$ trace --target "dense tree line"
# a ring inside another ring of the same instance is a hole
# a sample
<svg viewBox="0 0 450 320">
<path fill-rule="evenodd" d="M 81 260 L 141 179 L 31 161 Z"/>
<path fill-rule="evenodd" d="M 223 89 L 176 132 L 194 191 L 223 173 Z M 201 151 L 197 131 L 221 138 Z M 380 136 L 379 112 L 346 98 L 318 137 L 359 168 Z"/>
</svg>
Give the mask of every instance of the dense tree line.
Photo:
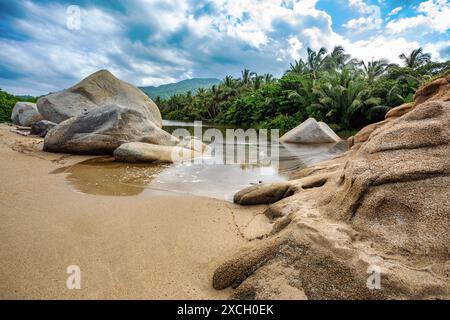
<svg viewBox="0 0 450 320">
<path fill-rule="evenodd" d="M 410 53 L 400 55 L 403 65 L 391 64 L 385 60 L 359 61 L 350 57 L 341 46 L 337 46 L 330 52 L 323 48 L 317 51 L 307 49 L 307 59 L 295 61 L 279 80 L 268 74 L 260 75 L 243 69 L 240 79 L 227 76 L 219 84 L 207 89 L 199 89 L 194 93 L 178 94 L 166 99 L 157 98 L 156 101 L 165 119 L 180 120 L 201 120 L 244 127 L 277 128 L 284 133 L 310 117 L 326 122 L 336 131 L 354 130 L 382 119 L 387 110 L 400 104 L 412 101 L 415 91 L 424 83 L 429 82 L 450 70 L 450 61 L 440 63 L 432 61 L 430 54 L 424 53 L 421 48 L 414 50 Z M 26 99 L 12 95 L 0 89 L 0 122 L 9 122 L 12 109 L 17 101 L 29 101 L 36 102 L 35 98 Z"/>
<path fill-rule="evenodd" d="M 323 48 L 318 51 L 307 49 L 307 59 L 295 61 L 279 80 L 268 74 L 260 75 L 247 70 L 243 70 L 239 80 L 227 75 L 220 84 L 208 89 L 200 89 L 196 92 L 176 95 L 164 100 L 157 98 L 156 102 L 160 108 L 165 119 L 180 120 L 202 120 L 249 127 L 278 128 L 284 133 L 310 117 L 324 121 L 337 131 L 358 129 L 370 123 L 381 120 L 390 108 L 412 101 L 415 91 L 423 84 L 450 70 L 450 61 L 440 63 L 432 61 L 430 54 L 424 53 L 421 48 L 399 56 L 403 61 L 403 65 L 391 64 L 386 60 L 359 61 L 350 57 L 341 46 L 336 46 L 331 53 Z"/>
<path fill-rule="evenodd" d="M 10 122 L 11 120 L 11 116 L 12 110 L 17 101 L 21 101 L 36 102 L 37 99 L 32 97 L 28 98 L 24 98 L 12 95 L 0 89 L 0 123 L 5 122 Z"/>
</svg>

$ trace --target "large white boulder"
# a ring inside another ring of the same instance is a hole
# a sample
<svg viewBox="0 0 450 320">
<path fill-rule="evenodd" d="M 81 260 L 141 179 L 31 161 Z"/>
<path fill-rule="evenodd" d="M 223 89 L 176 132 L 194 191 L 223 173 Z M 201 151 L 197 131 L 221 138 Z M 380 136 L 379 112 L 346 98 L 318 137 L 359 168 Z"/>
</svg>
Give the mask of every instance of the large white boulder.
<svg viewBox="0 0 450 320">
<path fill-rule="evenodd" d="M 303 144 L 313 144 L 334 143 L 338 142 L 342 139 L 326 124 L 322 122 L 318 122 L 313 118 L 309 118 L 301 124 L 295 128 L 288 132 L 280 138 L 280 141 L 283 142 Z"/>
<path fill-rule="evenodd" d="M 171 135 L 160 128 L 151 120 L 143 115 L 140 111 L 122 106 L 113 104 L 92 109 L 85 113 L 62 122 L 58 125 L 49 131 L 45 137 L 44 146 L 44 151 L 75 154 L 108 155 L 113 154 L 114 150 L 124 143 L 133 142 L 144 142 L 162 145 L 178 145 L 179 139 Z"/>
<path fill-rule="evenodd" d="M 14 107 L 12 111 L 11 120 L 14 124 L 27 127 L 34 123 L 39 121 L 43 119 L 37 108 L 36 104 L 28 102 L 17 102 Z"/>
<path fill-rule="evenodd" d="M 58 93 L 51 94 L 38 100 L 37 106 L 45 119 L 59 124 L 48 132 L 45 138 L 44 145 L 44 151 L 77 154 L 108 155 L 113 154 L 114 150 L 124 143 L 133 142 L 143 142 L 161 145 L 175 145 L 179 143 L 179 139 L 162 130 L 162 121 L 160 112 L 156 104 L 141 91 L 132 85 L 118 79 L 108 71 L 102 70 L 91 75 L 74 86 Z"/>
<path fill-rule="evenodd" d="M 42 97 L 38 100 L 37 105 L 39 112 L 43 115 L 44 119 L 57 123 L 82 114 L 102 106 L 114 104 L 138 111 L 147 119 L 151 120 L 157 127 L 162 127 L 162 120 L 161 115 L 157 106 L 149 97 L 136 87 L 117 78 L 107 70 L 100 70 L 68 89 Z"/>
</svg>

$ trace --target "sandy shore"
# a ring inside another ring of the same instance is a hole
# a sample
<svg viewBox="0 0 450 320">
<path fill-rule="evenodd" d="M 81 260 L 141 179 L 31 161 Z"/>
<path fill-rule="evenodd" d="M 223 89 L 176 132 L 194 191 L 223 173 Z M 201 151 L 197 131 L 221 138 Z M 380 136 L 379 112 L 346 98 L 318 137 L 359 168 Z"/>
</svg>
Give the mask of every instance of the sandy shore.
<svg viewBox="0 0 450 320">
<path fill-rule="evenodd" d="M 0 299 L 7 299 L 166 299 L 194 299 L 227 298 L 230 291 L 215 291 L 211 285 L 211 278 L 215 268 L 231 253 L 247 246 L 248 242 L 243 236 L 239 227 L 248 223 L 261 208 L 240 208 L 228 202 L 185 195 L 176 195 L 162 192 L 155 196 L 141 195 L 119 197 L 83 194 L 72 191 L 65 178 L 66 174 L 49 174 L 62 167 L 71 165 L 89 158 L 45 153 L 41 151 L 42 139 L 21 136 L 11 131 L 12 127 L 0 124 L 0 262 Z M 68 265 L 78 265 L 81 269 L 81 290 L 70 290 L 66 289 L 67 269 Z"/>
</svg>

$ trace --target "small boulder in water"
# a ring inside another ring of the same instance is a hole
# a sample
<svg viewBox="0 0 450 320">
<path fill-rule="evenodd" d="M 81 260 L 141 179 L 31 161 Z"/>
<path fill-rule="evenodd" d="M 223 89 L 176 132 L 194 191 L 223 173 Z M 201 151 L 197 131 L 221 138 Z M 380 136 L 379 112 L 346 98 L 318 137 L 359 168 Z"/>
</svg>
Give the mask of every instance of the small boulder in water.
<svg viewBox="0 0 450 320">
<path fill-rule="evenodd" d="M 280 141 L 283 142 L 303 144 L 312 144 L 331 143 L 335 143 L 341 140 L 339 136 L 326 124 L 322 122 L 318 122 L 313 118 L 309 118 L 301 124 L 287 133 L 281 137 Z"/>
</svg>

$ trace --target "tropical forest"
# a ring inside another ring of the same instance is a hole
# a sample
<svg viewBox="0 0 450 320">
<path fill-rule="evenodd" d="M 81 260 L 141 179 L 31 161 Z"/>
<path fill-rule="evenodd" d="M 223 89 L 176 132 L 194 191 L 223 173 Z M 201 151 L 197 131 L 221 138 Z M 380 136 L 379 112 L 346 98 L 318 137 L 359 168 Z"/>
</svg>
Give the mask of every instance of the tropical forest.
<svg viewBox="0 0 450 320">
<path fill-rule="evenodd" d="M 388 109 L 413 101 L 415 90 L 450 70 L 450 61 L 438 62 L 432 60 L 432 56 L 420 48 L 400 55 L 403 64 L 392 64 L 386 59 L 366 61 L 361 61 L 354 58 L 340 46 L 336 46 L 330 53 L 324 47 L 317 51 L 307 48 L 307 58 L 294 61 L 279 80 L 270 74 L 258 74 L 246 69 L 241 72 L 240 78 L 226 76 L 219 84 L 207 89 L 201 88 L 194 92 L 174 95 L 167 99 L 156 97 L 155 101 L 161 110 L 163 118 L 171 120 L 202 120 L 221 124 L 273 129 L 280 129 L 281 134 L 288 131 L 310 117 L 326 122 L 334 130 L 344 136 L 348 136 L 368 124 L 382 120 Z"/>
</svg>

